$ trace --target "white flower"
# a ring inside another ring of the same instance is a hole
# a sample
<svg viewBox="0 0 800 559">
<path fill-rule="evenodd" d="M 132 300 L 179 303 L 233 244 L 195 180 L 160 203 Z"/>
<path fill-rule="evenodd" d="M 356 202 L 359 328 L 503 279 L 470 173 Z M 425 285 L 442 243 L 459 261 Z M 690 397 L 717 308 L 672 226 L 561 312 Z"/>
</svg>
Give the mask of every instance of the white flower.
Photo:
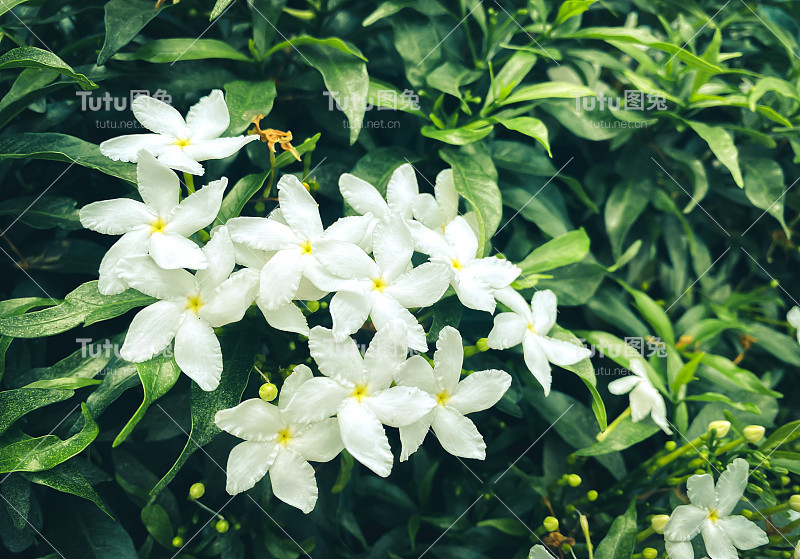
<svg viewBox="0 0 800 559">
<path fill-rule="evenodd" d="M 334 251 L 339 244 L 325 245 L 320 241 L 333 240 L 340 241 L 342 245 L 359 242 L 363 237 L 369 219 L 357 216 L 341 218 L 327 229 L 323 230 L 318 205 L 312 196 L 294 175 L 284 175 L 278 183 L 280 206 L 269 218 L 243 217 L 231 219 L 226 224 L 234 241 L 272 254 L 261 269 L 261 278 L 259 292 L 259 306 L 263 309 L 274 310 L 297 298 L 302 278 L 306 278 L 322 291 L 331 291 L 341 282 L 325 270 L 319 260 L 326 251 Z M 332 253 L 330 257 L 334 260 L 340 258 L 340 254 Z"/>
<path fill-rule="evenodd" d="M 385 217 L 392 215 L 400 216 L 404 220 L 412 220 L 412 202 L 419 193 L 418 185 L 413 167 L 408 163 L 400 166 L 392 174 L 387 185 L 386 194 L 386 201 L 374 186 L 359 178 L 348 173 L 341 175 L 339 182 L 340 191 L 346 202 L 360 215 L 370 215 L 371 219 L 365 236 L 359 244 L 368 253 L 372 252 L 373 240 L 373 231 L 378 222 Z"/>
<path fill-rule="evenodd" d="M 556 294 L 549 290 L 535 292 L 530 306 L 521 295 L 509 287 L 496 292 L 495 297 L 513 311 L 495 315 L 494 326 L 487 338 L 488 346 L 494 349 L 506 349 L 522 343 L 526 365 L 543 387 L 545 395 L 549 395 L 552 379 L 550 363 L 560 366 L 571 365 L 591 356 L 590 350 L 563 340 L 546 337 L 556 322 L 557 304 Z"/>
<path fill-rule="evenodd" d="M 679 506 L 673 511 L 664 533 L 668 555 L 673 559 L 693 559 L 694 555 L 690 541 L 701 532 L 707 553 L 711 559 L 737 559 L 738 555 L 736 549 L 749 550 L 768 543 L 767 534 L 754 523 L 742 516 L 730 514 L 744 493 L 748 481 L 749 467 L 745 459 L 737 458 L 728 467 L 715 484 L 712 476 L 707 474 L 691 476 L 687 482 L 687 491 L 691 504 Z"/>
<path fill-rule="evenodd" d="M 484 459 L 486 446 L 483 438 L 473 423 L 465 414 L 485 410 L 496 404 L 511 385 L 511 376 L 501 370 L 487 370 L 475 372 L 459 382 L 463 360 L 462 338 L 457 329 L 447 326 L 441 330 L 434 358 L 434 368 L 420 355 L 413 356 L 400 366 L 395 376 L 398 385 L 416 387 L 436 398 L 437 406 L 418 421 L 399 429 L 402 445 L 401 462 L 405 460 L 419 448 L 431 427 L 443 448 L 451 454 L 465 458 Z"/>
<path fill-rule="evenodd" d="M 175 360 L 179 367 L 205 391 L 213 390 L 218 386 L 223 365 L 220 345 L 213 329 L 242 319 L 255 296 L 254 275 L 241 271 L 230 275 L 235 265 L 232 244 L 225 228 L 220 228 L 202 250 L 208 260 L 209 266 L 193 275 L 185 270 L 163 270 L 150 257 L 136 256 L 124 259 L 119 265 L 121 278 L 131 287 L 161 300 L 143 309 L 133 319 L 119 354 L 129 362 L 144 362 L 164 350 L 174 338 Z"/>
<path fill-rule="evenodd" d="M 648 378 L 646 369 L 640 360 L 635 359 L 630 362 L 629 368 L 633 374 L 609 383 L 608 388 L 611 393 L 617 395 L 629 393 L 632 421 L 639 422 L 650 414 L 654 422 L 667 434 L 672 434 L 668 424 L 664 399 Z"/>
<path fill-rule="evenodd" d="M 378 332 L 390 322 L 399 319 L 406 325 L 408 346 L 419 351 L 427 351 L 424 330 L 415 317 L 406 309 L 430 306 L 440 299 L 448 287 L 450 276 L 447 267 L 440 263 L 426 263 L 411 269 L 411 259 L 414 249 L 409 231 L 400 216 L 387 216 L 376 225 L 374 236 L 374 261 L 356 245 L 333 242 L 325 243 L 326 251 L 318 257 L 328 270 L 339 276 L 350 280 L 340 285 L 330 304 L 334 336 L 340 341 L 357 331 L 370 316 Z"/>
<path fill-rule="evenodd" d="M 537 544 L 530 549 L 528 559 L 554 559 L 555 556 L 545 547 Z"/>
<path fill-rule="evenodd" d="M 494 313 L 496 304 L 494 292 L 508 286 L 520 275 L 521 270 L 509 261 L 495 257 L 477 258 L 478 240 L 473 230 L 463 217 L 457 215 L 444 228 L 444 234 L 439 234 L 416 222 L 407 224 L 418 249 L 432 257 L 431 262 L 441 262 L 450 269 L 452 277 L 451 283 L 460 301 L 468 308 Z"/>
<path fill-rule="evenodd" d="M 139 96 L 132 102 L 132 111 L 139 122 L 153 133 L 126 135 L 104 141 L 100 145 L 101 153 L 116 161 L 136 162 L 141 150 L 145 150 L 157 157 L 159 161 L 168 167 L 195 175 L 204 175 L 204 167 L 197 162 L 213 159 L 221 159 L 232 155 L 248 143 L 258 139 L 257 135 L 220 138 L 230 125 L 230 116 L 221 90 L 213 90 L 210 95 L 202 98 L 190 109 L 185 120 L 171 105 L 149 96 Z"/>
<path fill-rule="evenodd" d="M 345 447 L 351 455 L 378 475 L 385 477 L 392 471 L 393 457 L 383 424 L 394 427 L 406 426 L 418 420 L 436 406 L 435 399 L 417 388 L 391 385 L 395 371 L 406 359 L 406 346 L 398 341 L 404 329 L 400 323 L 392 323 L 376 334 L 363 358 L 353 340 L 349 338 L 342 342 L 336 342 L 330 330 L 318 326 L 311 330 L 309 342 L 310 351 L 324 377 L 317 377 L 307 381 L 299 388 L 285 411 L 305 421 L 317 421 L 337 414 L 341 436 Z"/>
<path fill-rule="evenodd" d="M 121 293 L 127 286 L 117 275 L 117 268 L 122 259 L 129 256 L 150 254 L 159 266 L 166 269 L 186 268 L 202 269 L 209 265 L 200 247 L 187 237 L 210 224 L 218 214 L 227 181 L 225 177 L 211 183 L 179 202 L 180 188 L 178 176 L 160 163 L 149 153 L 143 151 L 136 169 L 139 191 L 144 203 L 125 198 L 94 202 L 83 207 L 80 212 L 80 220 L 84 227 L 105 234 L 122 236 L 109 250 L 102 260 L 99 271 L 99 291 L 106 295 Z"/>
<path fill-rule="evenodd" d="M 797 335 L 798 343 L 800 343 L 800 307 L 796 306 L 791 308 L 787 314 L 787 320 L 793 327 L 797 329 Z"/>
<path fill-rule="evenodd" d="M 298 420 L 294 415 L 286 411 L 287 404 L 303 384 L 313 378 L 311 370 L 305 365 L 298 365 L 283 383 L 277 407 L 258 398 L 246 400 L 235 407 L 217 412 L 215 422 L 218 428 L 246 440 L 232 449 L 227 464 L 227 490 L 232 496 L 252 488 L 269 471 L 272 490 L 276 497 L 306 513 L 312 512 L 316 504 L 318 493 L 314 470 L 308 461 L 327 462 L 336 457 L 343 448 L 336 418 L 331 418 L 310 424 Z"/>
<path fill-rule="evenodd" d="M 424 193 L 416 195 L 411 201 L 411 205 L 414 218 L 428 228 L 437 231 L 443 231 L 447 224 L 458 216 L 459 197 L 455 187 L 452 169 L 447 169 L 442 171 L 437 175 L 434 187 L 434 195 Z"/>
</svg>

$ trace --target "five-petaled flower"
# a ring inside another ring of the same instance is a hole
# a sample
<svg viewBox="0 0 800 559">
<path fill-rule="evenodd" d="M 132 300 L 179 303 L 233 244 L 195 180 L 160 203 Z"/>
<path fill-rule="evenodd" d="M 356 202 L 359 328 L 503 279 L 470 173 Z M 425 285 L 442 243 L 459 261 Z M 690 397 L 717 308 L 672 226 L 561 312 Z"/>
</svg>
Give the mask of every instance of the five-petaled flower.
<svg viewBox="0 0 800 559">
<path fill-rule="evenodd" d="M 639 422 L 649 414 L 657 425 L 667 434 L 672 434 L 666 416 L 666 406 L 663 398 L 648 377 L 644 364 L 638 359 L 632 359 L 629 368 L 633 374 L 616 380 L 609 383 L 608 388 L 611 393 L 617 395 L 629 393 L 631 412 L 631 418 L 633 422 Z"/>
<path fill-rule="evenodd" d="M 139 122 L 153 133 L 126 135 L 104 141 L 100 145 L 101 153 L 116 161 L 137 162 L 140 150 L 145 150 L 158 158 L 167 167 L 195 175 L 204 175 L 204 168 L 199 162 L 211 159 L 221 159 L 232 155 L 249 142 L 257 140 L 257 136 L 249 135 L 224 138 L 220 137 L 230 126 L 230 115 L 221 90 L 214 90 L 207 96 L 202 98 L 190 108 L 185 120 L 178 111 L 169 104 L 149 96 L 139 96 L 132 102 L 132 111 Z"/>
</svg>

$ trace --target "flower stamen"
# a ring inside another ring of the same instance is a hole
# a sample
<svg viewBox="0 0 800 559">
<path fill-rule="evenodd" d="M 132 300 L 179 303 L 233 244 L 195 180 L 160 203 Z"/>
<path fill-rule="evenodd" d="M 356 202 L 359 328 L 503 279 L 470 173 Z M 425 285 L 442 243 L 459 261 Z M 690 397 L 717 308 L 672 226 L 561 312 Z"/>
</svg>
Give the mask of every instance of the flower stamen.
<svg viewBox="0 0 800 559">
<path fill-rule="evenodd" d="M 156 220 L 150 223 L 151 233 L 163 233 L 165 228 L 167 224 L 160 216 Z"/>
<path fill-rule="evenodd" d="M 198 294 L 187 297 L 186 306 L 187 310 L 191 310 L 194 314 L 198 314 L 203 305 L 204 304 L 200 295 Z"/>
<path fill-rule="evenodd" d="M 444 407 L 449 400 L 451 396 L 449 392 L 445 390 L 441 392 L 439 392 L 436 396 L 436 401 L 438 406 L 440 406 Z"/>
<path fill-rule="evenodd" d="M 292 438 L 290 429 L 287 427 L 278 432 L 276 442 L 278 444 L 285 446 L 289 443 Z"/>
<path fill-rule="evenodd" d="M 362 384 L 357 384 L 350 396 L 357 400 L 356 401 L 360 402 L 368 396 L 368 390 L 366 385 Z"/>
<path fill-rule="evenodd" d="M 373 285 L 373 290 L 377 291 L 382 292 L 388 287 L 388 283 L 381 277 L 382 278 L 374 278 L 372 279 Z"/>
<path fill-rule="evenodd" d="M 312 242 L 307 240 L 299 245 L 303 254 L 305 255 L 306 254 L 311 255 L 312 253 Z"/>
</svg>

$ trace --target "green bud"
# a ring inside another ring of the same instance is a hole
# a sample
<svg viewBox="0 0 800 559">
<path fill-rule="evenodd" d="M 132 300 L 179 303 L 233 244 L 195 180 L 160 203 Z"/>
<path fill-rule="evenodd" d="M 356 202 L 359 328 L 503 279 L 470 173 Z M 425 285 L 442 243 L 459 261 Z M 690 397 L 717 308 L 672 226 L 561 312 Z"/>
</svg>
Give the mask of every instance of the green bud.
<svg viewBox="0 0 800 559">
<path fill-rule="evenodd" d="M 179 536 L 175 536 L 172 541 L 172 545 L 177 548 L 178 548 L 182 547 L 184 543 L 184 539 Z"/>
<path fill-rule="evenodd" d="M 328 307 L 328 303 L 325 301 L 321 301 L 320 303 L 320 307 L 323 309 L 327 309 Z"/>
<path fill-rule="evenodd" d="M 642 550 L 642 558 L 645 559 L 656 559 L 658 556 L 658 552 L 656 549 L 648 547 Z"/>
<path fill-rule="evenodd" d="M 561 548 L 562 552 L 565 554 L 567 554 L 571 552 L 572 546 L 568 543 L 562 543 Z"/>
<path fill-rule="evenodd" d="M 565 511 L 567 514 L 571 514 L 575 512 L 577 510 L 575 506 L 570 504 L 565 507 Z"/>
<path fill-rule="evenodd" d="M 760 487 L 754 484 L 750 483 L 748 483 L 746 489 L 751 492 L 756 494 L 759 495 L 763 493 L 763 489 Z"/>
<path fill-rule="evenodd" d="M 296 349 L 296 343 L 293 341 L 289 341 L 288 347 L 290 351 L 295 351 Z"/>
<path fill-rule="evenodd" d="M 774 288 L 778 287 L 779 283 L 777 280 L 773 279 L 770 281 L 770 285 L 773 289 Z"/>
<path fill-rule="evenodd" d="M 730 422 L 725 420 L 719 420 L 717 421 L 712 421 L 708 426 L 708 432 L 714 431 L 714 437 L 719 439 L 723 438 L 727 435 L 730 430 L 731 426 Z"/>
<path fill-rule="evenodd" d="M 772 466 L 771 470 L 774 474 L 779 475 L 783 475 L 788 474 L 788 469 L 778 466 Z"/>
<path fill-rule="evenodd" d="M 746 441 L 752 444 L 758 444 L 763 438 L 765 434 L 765 428 L 760 425 L 749 425 L 743 429 L 743 435 Z"/>
<path fill-rule="evenodd" d="M 782 475 L 780 479 L 781 484 L 782 486 L 786 486 L 790 484 L 791 483 L 791 479 L 786 475 Z"/>
<path fill-rule="evenodd" d="M 204 495 L 205 491 L 205 487 L 203 483 L 198 482 L 194 484 L 190 487 L 189 494 L 190 498 L 195 500 L 199 499 Z"/>
<path fill-rule="evenodd" d="M 800 493 L 800 485 L 793 485 L 791 489 L 793 493 Z"/>
<path fill-rule="evenodd" d="M 678 444 L 674 441 L 669 441 L 664 444 L 666 450 L 671 452 L 672 451 L 676 449 L 677 445 Z"/>
<path fill-rule="evenodd" d="M 197 235 L 198 240 L 199 240 L 204 243 L 208 242 L 211 238 L 209 233 L 206 231 L 201 229 L 196 233 Z"/>
<path fill-rule="evenodd" d="M 481 338 L 477 340 L 476 344 L 475 344 L 477 349 L 481 352 L 485 352 L 489 350 L 490 348 L 489 349 L 487 338 Z"/>
<path fill-rule="evenodd" d="M 768 457 L 759 451 L 757 451 L 757 450 L 753 452 L 753 457 L 757 460 L 758 460 L 762 463 L 764 463 L 768 458 Z"/>
<path fill-rule="evenodd" d="M 755 513 L 752 511 L 748 509 L 744 509 L 743 511 L 742 509 L 742 514 L 744 517 L 751 520 Z"/>
<path fill-rule="evenodd" d="M 663 514 L 654 516 L 651 521 L 651 526 L 654 532 L 658 534 L 663 534 L 666 526 L 669 520 L 669 516 Z"/>
<path fill-rule="evenodd" d="M 259 214 L 263 214 L 266 210 L 266 206 L 264 202 L 260 201 L 256 203 L 254 207 L 256 213 Z"/>
<path fill-rule="evenodd" d="M 216 523 L 216 530 L 221 534 L 225 533 L 229 530 L 230 526 L 228 521 L 224 519 L 220 520 Z"/>
<path fill-rule="evenodd" d="M 790 497 L 789 501 L 789 505 L 792 510 L 796 512 L 800 512 L 800 494 L 795 494 Z"/>
<path fill-rule="evenodd" d="M 278 389 L 274 383 L 268 382 L 262 385 L 259 390 L 259 397 L 266 402 L 270 402 L 276 398 L 278 394 Z"/>
<path fill-rule="evenodd" d="M 312 313 L 314 313 L 318 311 L 320 307 L 320 303 L 317 301 L 308 301 L 306 304 L 307 309 Z"/>
<path fill-rule="evenodd" d="M 580 476 L 576 474 L 571 474 L 567 476 L 567 483 L 572 487 L 578 487 L 582 482 L 582 480 Z"/>
<path fill-rule="evenodd" d="M 549 516 L 544 519 L 543 524 L 544 528 L 549 532 L 554 532 L 558 531 L 559 527 L 559 521 L 555 517 Z"/>
<path fill-rule="evenodd" d="M 589 491 L 588 491 L 586 496 L 587 498 L 590 502 L 594 502 L 598 497 L 598 492 L 595 490 L 591 490 Z"/>
</svg>

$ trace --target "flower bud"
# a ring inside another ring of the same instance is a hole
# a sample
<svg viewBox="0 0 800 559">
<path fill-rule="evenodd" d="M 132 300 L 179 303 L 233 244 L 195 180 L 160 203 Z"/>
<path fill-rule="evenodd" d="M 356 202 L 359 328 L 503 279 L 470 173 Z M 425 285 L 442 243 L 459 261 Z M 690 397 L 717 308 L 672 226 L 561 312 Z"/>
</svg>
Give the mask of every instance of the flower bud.
<svg viewBox="0 0 800 559">
<path fill-rule="evenodd" d="M 791 482 L 791 478 L 790 478 L 786 475 L 782 475 L 780 479 L 781 484 L 782 486 L 786 486 L 790 484 Z"/>
<path fill-rule="evenodd" d="M 476 344 L 475 344 L 477 349 L 481 352 L 485 352 L 489 350 L 490 348 L 489 349 L 487 338 L 481 338 L 477 340 Z"/>
<path fill-rule="evenodd" d="M 677 445 L 678 444 L 674 441 L 667 441 L 664 446 L 666 450 L 671 452 L 672 451 L 676 449 Z"/>
<path fill-rule="evenodd" d="M 669 516 L 662 514 L 653 517 L 651 521 L 651 526 L 654 532 L 658 534 L 663 534 L 666 526 L 669 520 Z"/>
<path fill-rule="evenodd" d="M 182 547 L 184 543 L 184 539 L 179 536 L 175 536 L 172 541 L 172 545 L 177 548 L 178 548 Z"/>
<path fill-rule="evenodd" d="M 589 491 L 588 491 L 586 496 L 589 501 L 591 502 L 595 501 L 598 497 L 598 492 L 595 490 L 591 490 Z"/>
<path fill-rule="evenodd" d="M 566 479 L 568 484 L 572 487 L 578 487 L 582 482 L 582 480 L 580 476 L 576 474 L 569 474 Z"/>
<path fill-rule="evenodd" d="M 648 547 L 642 550 L 642 558 L 645 559 L 656 559 L 658 556 L 658 552 L 656 549 Z"/>
<path fill-rule="evenodd" d="M 558 531 L 559 527 L 559 521 L 555 517 L 549 516 L 544 519 L 543 524 L 544 528 L 549 532 L 554 532 Z"/>
<path fill-rule="evenodd" d="M 317 301 L 307 301 L 306 304 L 306 308 L 312 313 L 314 313 L 318 311 L 320 307 L 320 303 Z"/>
<path fill-rule="evenodd" d="M 795 494 L 790 497 L 789 501 L 789 505 L 792 510 L 796 512 L 800 512 L 800 494 Z"/>
<path fill-rule="evenodd" d="M 765 432 L 765 428 L 760 425 L 748 425 L 743 431 L 744 438 L 751 444 L 757 444 L 763 439 Z"/>
<path fill-rule="evenodd" d="M 749 520 L 752 519 L 755 514 L 754 512 L 748 509 L 744 509 L 743 511 L 742 509 L 742 516 Z"/>
<path fill-rule="evenodd" d="M 263 401 L 269 402 L 273 400 L 277 397 L 278 393 L 277 387 L 273 383 L 267 382 L 262 385 L 259 390 L 259 396 Z"/>
<path fill-rule="evenodd" d="M 203 483 L 198 482 L 194 484 L 190 487 L 189 494 L 190 498 L 195 500 L 199 499 L 204 495 L 205 491 L 205 487 Z"/>
<path fill-rule="evenodd" d="M 219 534 L 225 533 L 229 530 L 230 526 L 227 520 L 223 519 L 219 520 L 216 524 L 216 529 Z"/>
<path fill-rule="evenodd" d="M 763 488 L 760 487 L 752 483 L 748 483 L 746 487 L 746 490 L 755 494 L 759 495 L 763 493 Z"/>
<path fill-rule="evenodd" d="M 708 426 L 708 432 L 714 431 L 715 438 L 721 438 L 725 437 L 728 433 L 730 429 L 731 425 L 729 421 L 723 420 L 716 421 L 712 421 Z"/>
</svg>

